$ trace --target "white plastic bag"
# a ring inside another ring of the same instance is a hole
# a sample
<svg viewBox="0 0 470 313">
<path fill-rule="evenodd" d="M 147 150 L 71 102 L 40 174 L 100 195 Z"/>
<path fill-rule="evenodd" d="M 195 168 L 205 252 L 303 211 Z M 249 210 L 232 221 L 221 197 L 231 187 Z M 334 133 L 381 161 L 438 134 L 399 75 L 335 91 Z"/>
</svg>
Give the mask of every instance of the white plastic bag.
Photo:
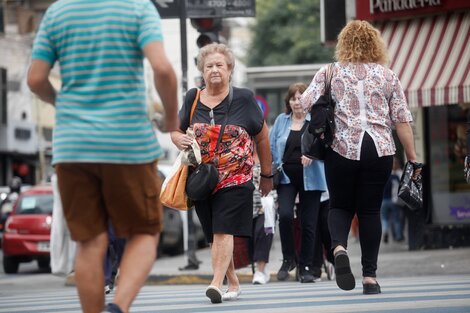
<svg viewBox="0 0 470 313">
<path fill-rule="evenodd" d="M 51 258 L 51 270 L 52 274 L 60 276 L 65 276 L 72 272 L 74 265 L 75 252 L 76 248 L 76 243 L 72 241 L 65 219 L 59 192 L 56 175 L 54 174 L 51 179 L 53 190 L 53 212 L 51 230 L 51 252 L 50 250 Z"/>
<path fill-rule="evenodd" d="M 274 200 L 273 196 L 269 195 L 265 197 L 261 197 L 261 202 L 262 206 L 264 209 L 264 213 L 265 217 L 264 224 L 265 233 L 268 234 L 272 233 L 273 235 L 275 232 L 275 211 Z"/>
<path fill-rule="evenodd" d="M 192 129 L 188 128 L 186 132 L 192 139 L 191 148 L 188 148 L 188 149 L 181 152 L 182 153 L 181 164 L 191 166 L 196 166 L 202 162 L 201 154 L 200 152 L 200 148 L 196 140 Z"/>
</svg>

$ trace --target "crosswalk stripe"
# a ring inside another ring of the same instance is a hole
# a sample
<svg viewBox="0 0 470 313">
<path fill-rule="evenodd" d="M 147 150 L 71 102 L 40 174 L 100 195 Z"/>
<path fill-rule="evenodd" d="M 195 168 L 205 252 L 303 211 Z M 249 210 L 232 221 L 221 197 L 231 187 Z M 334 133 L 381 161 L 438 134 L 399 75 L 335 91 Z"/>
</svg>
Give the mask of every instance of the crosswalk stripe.
<svg viewBox="0 0 470 313">
<path fill-rule="evenodd" d="M 131 307 L 131 312 L 188 313 L 207 313 L 211 312 L 232 313 L 255 313 L 268 312 L 272 313 L 321 312 L 340 312 L 357 313 L 361 312 L 396 313 L 414 312 L 423 313 L 470 313 L 470 275 L 461 275 L 457 276 L 438 276 L 390 278 L 380 279 L 383 293 L 378 295 L 362 295 L 362 289 L 358 280 L 356 290 L 348 292 L 341 291 L 333 281 L 310 284 L 300 284 L 296 282 L 273 282 L 266 285 L 242 285 L 242 294 L 238 301 L 225 302 L 215 305 L 210 303 L 204 292 L 206 286 L 199 285 L 173 286 L 144 286 Z M 34 294 L 29 294 L 0 297 L 0 313 L 7 312 L 11 313 L 50 312 L 72 313 L 81 311 L 77 293 L 75 288 L 68 287 L 57 291 L 46 291 L 42 292 L 38 289 Z M 112 294 L 105 297 L 108 302 L 112 300 Z"/>
</svg>

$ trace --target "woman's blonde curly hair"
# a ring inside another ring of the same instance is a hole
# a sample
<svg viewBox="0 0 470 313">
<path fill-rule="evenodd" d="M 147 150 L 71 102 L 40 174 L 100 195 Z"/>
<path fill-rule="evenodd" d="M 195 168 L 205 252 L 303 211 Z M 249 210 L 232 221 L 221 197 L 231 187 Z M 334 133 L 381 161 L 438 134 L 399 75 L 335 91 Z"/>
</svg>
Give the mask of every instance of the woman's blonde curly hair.
<svg viewBox="0 0 470 313">
<path fill-rule="evenodd" d="M 389 59 L 387 49 L 384 41 L 381 36 L 380 32 L 369 23 L 366 21 L 354 20 L 349 22 L 342 30 L 338 36 L 338 41 L 336 46 L 335 57 L 338 62 L 363 63 L 378 63 L 384 65 L 388 63 Z"/>
</svg>

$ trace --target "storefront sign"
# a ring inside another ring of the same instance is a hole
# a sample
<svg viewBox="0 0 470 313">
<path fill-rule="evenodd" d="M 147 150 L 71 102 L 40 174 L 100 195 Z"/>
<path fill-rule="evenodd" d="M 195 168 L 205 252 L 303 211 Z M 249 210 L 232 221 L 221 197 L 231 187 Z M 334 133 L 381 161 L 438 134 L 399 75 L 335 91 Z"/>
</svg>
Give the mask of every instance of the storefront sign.
<svg viewBox="0 0 470 313">
<path fill-rule="evenodd" d="M 417 9 L 428 7 L 438 6 L 442 6 L 441 0 L 370 0 L 370 13 L 373 14 L 377 12 L 384 13 Z"/>
<path fill-rule="evenodd" d="M 454 218 L 458 221 L 467 220 L 470 220 L 470 207 L 456 206 L 451 206 L 450 209 L 450 215 L 455 217 Z"/>
<path fill-rule="evenodd" d="M 457 10 L 470 9 L 470 1 L 466 0 L 356 0 L 356 18 L 362 20 L 384 20 L 401 18 L 406 17 L 411 17 L 419 15 L 428 15 L 441 14 Z"/>
</svg>

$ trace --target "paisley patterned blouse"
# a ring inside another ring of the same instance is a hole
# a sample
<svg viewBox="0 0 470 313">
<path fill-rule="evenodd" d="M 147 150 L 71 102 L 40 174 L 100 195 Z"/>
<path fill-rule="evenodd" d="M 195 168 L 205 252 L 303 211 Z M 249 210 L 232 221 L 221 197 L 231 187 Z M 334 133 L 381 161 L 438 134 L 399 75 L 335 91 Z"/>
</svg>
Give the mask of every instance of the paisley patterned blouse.
<svg viewBox="0 0 470 313">
<path fill-rule="evenodd" d="M 187 94 L 186 100 L 180 111 L 180 129 L 184 131 L 191 126 L 201 150 L 202 163 L 215 163 L 219 173 L 219 182 L 215 190 L 223 188 L 242 184 L 252 179 L 252 169 L 254 164 L 253 155 L 254 143 L 252 137 L 258 134 L 262 129 L 264 122 L 262 113 L 251 91 L 247 89 L 233 87 L 233 99 L 220 145 L 215 152 L 215 148 L 221 127 L 227 111 L 228 97 L 211 110 L 200 101 L 196 104 L 196 108 L 190 125 L 189 117 L 196 90 L 192 89 Z"/>
<path fill-rule="evenodd" d="M 393 155 L 396 149 L 392 134 L 392 124 L 412 121 L 412 116 L 408 108 L 405 96 L 399 80 L 391 70 L 375 63 L 360 64 L 346 63 L 334 63 L 331 87 L 332 97 L 336 101 L 335 114 L 336 129 L 332 145 L 332 149 L 343 157 L 353 160 L 359 160 L 362 140 L 366 131 L 374 141 L 379 157 Z M 327 66 L 323 66 L 315 75 L 307 90 L 303 93 L 301 103 L 306 110 L 324 93 L 325 77 Z"/>
</svg>

